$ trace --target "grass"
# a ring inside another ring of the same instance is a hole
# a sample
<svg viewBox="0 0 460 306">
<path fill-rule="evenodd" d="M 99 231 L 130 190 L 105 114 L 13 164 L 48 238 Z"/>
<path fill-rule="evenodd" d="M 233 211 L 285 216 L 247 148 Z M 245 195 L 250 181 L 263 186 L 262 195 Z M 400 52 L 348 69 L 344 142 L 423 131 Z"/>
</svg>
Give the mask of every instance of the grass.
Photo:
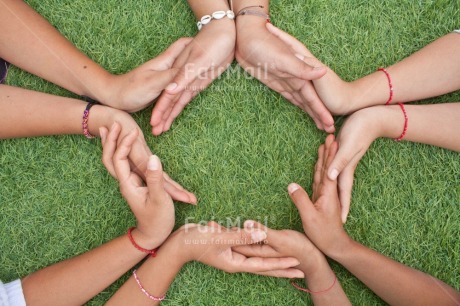
<svg viewBox="0 0 460 306">
<path fill-rule="evenodd" d="M 199 95 L 179 117 L 170 132 L 157 138 L 147 137 L 148 144 L 161 157 L 167 172 L 199 197 L 199 207 L 177 204 L 177 227 L 186 221 L 216 220 L 226 224 L 253 218 L 265 221 L 273 228 L 300 228 L 300 219 L 286 192 L 286 185 L 294 180 L 310 189 L 317 148 L 327 135 L 317 130 L 308 116 L 256 81 L 240 77 L 234 71 Z M 2 233 L 0 240 L 0 280 L 9 281 L 56 262 L 84 252 L 124 233 L 135 221 L 113 181 L 100 162 L 101 150 L 99 140 L 86 141 L 81 135 L 0 141 L 0 229 Z M 460 159 L 458 153 L 425 145 L 381 139 L 373 144 L 357 168 L 351 212 L 346 228 L 353 238 L 398 261 L 426 272 L 460 289 L 460 277 L 457 266 L 460 261 Z M 288 2 L 272 0 L 271 11 L 274 23 L 299 38 L 321 59 L 347 80 L 352 80 L 403 58 L 457 27 L 460 7 L 456 1 L 345 1 L 293 0 Z M 111 72 L 123 73 L 157 55 L 179 37 L 195 35 L 194 19 L 185 1 L 136 1 L 32 0 L 28 2 L 83 51 Z M 183 269 L 169 291 L 165 305 L 294 305 L 312 304 L 307 295 L 295 290 L 286 280 L 239 274 L 232 275 L 192 262 Z M 384 303 L 347 271 L 333 263 L 333 267 L 352 303 L 358 305 L 378 305 Z M 13 67 L 8 79 L 8 84 L 65 96 L 74 95 Z M 92 300 L 88 305 L 100 305 L 109 298 L 129 274 Z M 148 136 L 149 109 L 133 115 Z M 460 102 L 460 92 L 455 93 L 420 103 Z"/>
</svg>

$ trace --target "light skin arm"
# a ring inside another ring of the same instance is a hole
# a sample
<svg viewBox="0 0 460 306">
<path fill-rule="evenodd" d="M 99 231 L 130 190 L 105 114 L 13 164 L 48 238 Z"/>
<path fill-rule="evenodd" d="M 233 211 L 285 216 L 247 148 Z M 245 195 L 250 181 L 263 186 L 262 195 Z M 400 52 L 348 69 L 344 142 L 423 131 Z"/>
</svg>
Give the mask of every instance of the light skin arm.
<svg viewBox="0 0 460 306">
<path fill-rule="evenodd" d="M 0 139 L 9 138 L 27 137 L 70 134 L 83 134 L 82 125 L 82 117 L 87 103 L 79 100 L 51 95 L 5 85 L 0 85 L 0 108 L 8 109 L 0 123 Z M 147 166 L 148 157 L 152 154 L 137 124 L 130 115 L 125 112 L 101 105 L 94 105 L 90 111 L 88 119 L 89 130 L 92 135 L 99 136 L 99 128 L 109 129 L 116 121 L 123 137 L 135 129 L 139 131 L 135 142 L 129 156 L 131 167 L 144 176 Z M 165 187 L 175 200 L 195 204 L 197 201 L 196 197 L 171 179 L 165 172 Z M 114 177 L 115 172 L 108 169 Z"/>
<path fill-rule="evenodd" d="M 344 230 L 340 215 L 341 209 L 337 189 L 337 181 L 330 179 L 327 175 L 326 170 L 337 153 L 338 145 L 331 134 L 326 140 L 326 144 L 320 147 L 319 154 L 322 158 L 321 167 L 316 166 L 314 185 L 315 192 L 311 201 L 306 192 L 297 184 L 290 184 L 289 191 L 291 198 L 300 212 L 304 229 L 308 237 L 323 253 L 340 263 L 390 305 L 457 305 L 460 301 L 460 293 L 441 281 L 429 275 L 401 264 L 352 240 Z"/>
<path fill-rule="evenodd" d="M 152 133 L 155 135 L 159 135 L 169 130 L 173 122 L 179 115 L 186 106 L 197 94 L 209 86 L 211 82 L 222 74 L 228 67 L 234 59 L 235 38 L 236 34 L 234 21 L 226 17 L 219 20 L 214 20 L 203 26 L 191 42 L 177 58 L 173 65 L 178 71 L 177 73 L 158 100 L 153 110 L 151 119 Z M 188 2 L 194 13 L 196 20 L 200 20 L 203 16 L 212 14 L 217 11 L 226 11 L 230 9 L 227 0 L 189 0 Z M 196 27 L 195 23 L 189 26 Z"/>
<path fill-rule="evenodd" d="M 460 63 L 458 59 L 460 55 L 460 33 L 450 33 L 438 39 L 401 61 L 387 68 L 390 75 L 394 91 L 391 103 L 415 101 L 449 93 L 460 89 Z M 323 78 L 313 80 L 317 93 L 331 112 L 338 115 L 348 114 L 366 107 L 385 104 L 388 100 L 390 95 L 390 89 L 388 80 L 384 72 L 378 71 L 352 82 L 345 82 L 332 70 L 327 67 L 327 72 Z M 320 61 L 300 42 L 292 36 L 273 26 L 267 25 L 268 30 L 292 48 L 300 59 L 310 65 L 323 65 Z"/>
<path fill-rule="evenodd" d="M 20 68 L 47 80 L 79 95 L 84 95 L 112 107 L 132 112 L 140 110 L 150 105 L 153 101 L 176 74 L 178 70 L 170 69 L 176 57 L 186 46 L 190 39 L 181 39 L 163 54 L 156 58 L 123 75 L 112 75 L 84 54 L 63 36 L 46 20 L 23 1 L 9 0 L 2 0 L 0 4 L 0 27 L 2 31 L 0 38 L 0 57 Z"/>
<path fill-rule="evenodd" d="M 82 305 L 120 277 L 128 270 L 144 258 L 147 254 L 133 247 L 126 234 L 82 255 L 56 264 L 36 272 L 24 278 L 22 284 L 27 303 L 33 305 L 49 305 L 51 300 L 58 305 Z M 174 209 L 171 199 L 163 188 L 162 171 L 161 163 L 155 155 L 149 158 L 149 169 L 146 174 L 147 180 L 147 187 L 137 187 L 141 180 L 137 175 L 131 172 L 127 157 L 138 133 L 134 131 L 125 136 L 115 151 L 116 141 L 112 141 L 112 135 L 121 132 L 113 128 L 104 143 L 104 154 L 111 155 L 113 162 L 112 166 L 120 179 L 120 189 L 138 220 L 137 228 L 132 231 L 132 238 L 144 249 L 153 249 L 161 245 L 170 233 L 174 224 Z"/>
<path fill-rule="evenodd" d="M 247 257 L 233 251 L 231 246 L 255 243 L 266 238 L 266 234 L 262 231 L 254 230 L 243 230 L 235 231 L 221 227 L 211 221 L 206 227 L 194 224 L 187 224 L 171 235 L 158 252 L 157 257 L 148 259 L 137 271 L 137 275 L 142 285 L 149 294 L 157 298 L 165 295 L 175 276 L 188 261 L 198 261 L 208 265 L 231 273 L 242 272 L 249 272 L 270 275 L 275 274 L 279 277 L 297 277 L 300 271 L 291 268 L 299 263 L 295 258 L 271 258 Z M 152 301 L 141 291 L 133 275 L 116 293 L 106 305 L 158 305 L 160 301 Z M 192 243 L 193 240 L 201 242 L 198 244 Z"/>
<path fill-rule="evenodd" d="M 236 20 L 237 37 L 236 52 L 236 58 L 241 67 L 254 77 L 309 114 L 319 129 L 334 133 L 334 121 L 330 113 L 316 93 L 311 80 L 322 77 L 327 71 L 322 64 L 315 66 L 300 62 L 295 56 L 295 52 L 290 46 L 267 30 L 267 20 L 263 17 L 246 14 L 238 16 Z M 269 1 L 239 0 L 232 0 L 235 13 L 249 6 L 263 6 L 263 8 L 255 7 L 249 8 L 262 13 L 269 14 Z"/>
</svg>

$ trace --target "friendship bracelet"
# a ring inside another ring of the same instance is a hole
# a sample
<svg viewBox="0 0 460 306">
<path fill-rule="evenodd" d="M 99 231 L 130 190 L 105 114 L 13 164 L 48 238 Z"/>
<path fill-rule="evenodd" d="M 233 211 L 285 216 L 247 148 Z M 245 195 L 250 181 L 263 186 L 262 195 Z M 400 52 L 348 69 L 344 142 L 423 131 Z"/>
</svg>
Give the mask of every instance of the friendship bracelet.
<svg viewBox="0 0 460 306">
<path fill-rule="evenodd" d="M 94 107 L 94 104 L 90 102 L 91 103 L 88 103 L 85 109 L 83 114 L 82 123 L 83 133 L 87 139 L 91 139 L 96 137 L 91 134 L 90 133 L 88 127 L 88 119 L 90 110 L 93 105 Z"/>
<path fill-rule="evenodd" d="M 400 142 L 405 137 L 408 127 L 408 117 L 407 112 L 405 108 L 403 103 L 398 103 L 400 107 L 403 112 L 405 120 L 404 125 L 403 131 L 401 135 L 397 138 L 394 138 L 395 141 Z"/>
<path fill-rule="evenodd" d="M 386 105 L 389 105 L 391 102 L 393 98 L 393 86 L 392 81 L 390 75 L 386 69 L 384 68 L 378 68 L 378 71 L 382 71 L 386 76 L 388 80 L 390 93 L 388 101 L 384 104 Z"/>
<path fill-rule="evenodd" d="M 201 18 L 200 21 L 197 22 L 197 26 L 199 31 L 201 30 L 203 26 L 209 23 L 213 20 L 219 20 L 225 17 L 227 17 L 232 20 L 235 18 L 235 15 L 233 11 L 231 10 L 227 10 L 229 11 L 217 11 L 215 12 L 210 15 L 206 15 Z"/>
<path fill-rule="evenodd" d="M 142 285 L 137 275 L 136 270 L 134 270 L 133 273 L 133 275 L 141 291 L 150 299 L 154 301 L 163 301 L 166 297 L 166 295 L 164 295 L 160 297 L 156 297 L 147 292 Z"/>
<path fill-rule="evenodd" d="M 309 289 L 305 288 L 303 288 L 299 286 L 293 281 L 291 281 L 291 283 L 295 288 L 304 292 L 306 292 L 312 294 L 319 294 L 327 292 L 333 288 L 337 281 L 337 278 L 335 274 L 334 275 L 334 280 L 331 286 L 328 288 L 324 290 L 320 291 L 313 291 Z"/>
<path fill-rule="evenodd" d="M 128 237 L 133 246 L 140 251 L 144 252 L 145 253 L 150 254 L 151 257 L 156 257 L 156 253 L 157 249 L 153 249 L 151 250 L 145 249 L 138 245 L 134 240 L 132 236 L 132 232 L 135 228 L 136 227 L 132 227 L 128 229 Z"/>
<path fill-rule="evenodd" d="M 256 8 L 256 7 L 260 8 L 264 8 L 264 6 L 260 5 L 256 5 L 252 6 L 249 6 L 242 9 L 237 13 L 235 18 L 239 16 L 245 15 L 249 15 L 262 17 L 265 18 L 268 23 L 271 23 L 270 15 L 266 14 L 266 13 L 255 10 L 249 9 L 252 8 Z"/>
</svg>

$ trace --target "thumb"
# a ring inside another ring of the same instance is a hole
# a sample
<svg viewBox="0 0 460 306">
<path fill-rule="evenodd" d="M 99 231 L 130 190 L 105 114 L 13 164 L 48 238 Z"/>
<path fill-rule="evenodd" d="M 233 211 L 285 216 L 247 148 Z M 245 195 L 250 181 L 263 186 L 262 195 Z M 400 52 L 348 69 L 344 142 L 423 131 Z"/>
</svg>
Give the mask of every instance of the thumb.
<svg viewBox="0 0 460 306">
<path fill-rule="evenodd" d="M 243 229 L 239 229 L 235 231 L 226 231 L 220 235 L 224 245 L 224 244 L 235 246 L 252 244 L 260 242 L 267 238 L 267 234 L 264 230 L 260 229 L 249 229 L 245 228 Z"/>
<path fill-rule="evenodd" d="M 293 183 L 291 183 L 288 187 L 288 191 L 292 201 L 293 201 L 299 212 L 301 218 L 303 222 L 305 222 L 308 215 L 311 215 L 315 210 L 314 206 L 307 193 L 302 187 L 297 184 Z"/>
<path fill-rule="evenodd" d="M 146 181 L 150 197 L 157 198 L 165 192 L 164 188 L 163 175 L 162 165 L 160 159 L 155 155 L 151 155 L 148 162 L 146 174 Z"/>
<path fill-rule="evenodd" d="M 299 55 L 290 54 L 285 56 L 281 59 L 282 65 L 281 70 L 297 78 L 305 80 L 314 80 L 320 78 L 325 75 L 327 71 L 325 66 L 321 65 L 322 66 L 311 65 L 307 64 L 304 60 L 299 61 Z"/>
<path fill-rule="evenodd" d="M 339 199 L 341 204 L 341 214 L 342 222 L 346 224 L 347 217 L 349 213 L 351 200 L 351 196 L 353 184 L 354 175 L 355 167 L 346 167 L 342 172 L 338 178 Z"/>
<path fill-rule="evenodd" d="M 338 150 L 329 167 L 328 168 L 328 176 L 330 180 L 336 180 L 340 173 L 349 165 L 353 158 L 356 154 L 353 149 L 354 148 L 350 148 L 345 144 L 340 146 L 339 146 Z"/>
<path fill-rule="evenodd" d="M 157 71 L 153 71 L 149 80 L 153 86 L 155 90 L 157 90 L 162 91 L 162 90 L 167 88 L 176 76 L 177 75 L 179 70 L 176 68 L 165 69 L 167 70 Z"/>
</svg>

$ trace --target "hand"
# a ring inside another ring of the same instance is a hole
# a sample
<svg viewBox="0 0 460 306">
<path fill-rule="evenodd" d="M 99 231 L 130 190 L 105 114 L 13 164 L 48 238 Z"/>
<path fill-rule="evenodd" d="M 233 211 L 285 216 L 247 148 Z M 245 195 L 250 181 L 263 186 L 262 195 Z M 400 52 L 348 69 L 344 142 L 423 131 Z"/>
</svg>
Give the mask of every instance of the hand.
<svg viewBox="0 0 460 306">
<path fill-rule="evenodd" d="M 155 58 L 145 63 L 131 71 L 125 74 L 117 76 L 111 76 L 107 83 L 107 89 L 104 101 L 100 102 L 106 105 L 129 112 L 135 112 L 143 109 L 150 105 L 160 94 L 171 81 L 177 73 L 177 69 L 172 68 L 174 62 L 192 40 L 191 38 L 181 38 L 174 43 L 164 52 Z"/>
<path fill-rule="evenodd" d="M 264 230 L 267 234 L 267 238 L 264 244 L 253 244 L 233 247 L 233 250 L 245 256 L 266 257 L 278 258 L 279 257 L 294 257 L 301 263 L 296 268 L 304 272 L 306 277 L 319 273 L 324 274 L 324 268 L 328 268 L 329 266 L 325 257 L 319 249 L 309 240 L 305 234 L 292 230 L 273 230 L 255 221 L 249 220 L 244 223 L 244 228 L 248 230 L 259 229 Z"/>
<path fill-rule="evenodd" d="M 359 108 L 358 106 L 353 104 L 359 104 L 357 100 L 357 96 L 354 92 L 354 87 L 349 83 L 344 81 L 332 70 L 321 62 L 299 41 L 294 37 L 274 26 L 270 24 L 266 26 L 270 32 L 282 41 L 296 53 L 296 57 L 298 58 L 308 65 L 314 67 L 325 67 L 327 72 L 323 77 L 314 79 L 312 80 L 316 93 L 320 98 L 312 100 L 312 102 L 319 103 L 324 103 L 324 105 L 333 115 L 345 115 Z"/>
<path fill-rule="evenodd" d="M 174 206 L 171 197 L 164 188 L 164 181 L 162 167 L 160 160 L 156 155 L 150 156 L 146 173 L 146 180 L 147 186 L 145 187 L 140 176 L 132 171 L 128 160 L 128 156 L 139 133 L 138 129 L 134 129 L 123 138 L 117 146 L 117 140 L 120 135 L 120 131 L 117 124 L 114 124 L 107 137 L 103 136 L 104 159 L 107 168 L 115 172 L 120 184 L 120 190 L 134 214 L 138 222 L 135 234 L 135 239 L 140 246 L 149 249 L 155 248 L 162 244 L 170 234 L 174 226 Z"/>
<path fill-rule="evenodd" d="M 338 183 L 339 195 L 341 206 L 341 218 L 343 223 L 345 223 L 350 209 L 351 197 L 355 170 L 359 162 L 366 152 L 374 140 L 381 136 L 383 115 L 385 112 L 384 106 L 376 106 L 357 111 L 347 118 L 338 135 L 337 141 L 339 146 L 338 151 L 327 170 L 328 176 L 332 181 L 337 179 Z"/>
<path fill-rule="evenodd" d="M 337 153 L 338 145 L 335 141 L 333 135 L 328 135 L 325 145 L 321 145 L 318 152 L 318 159 L 315 168 L 313 187 L 313 194 L 311 200 L 303 188 L 294 183 L 288 186 L 288 190 L 291 198 L 299 211 L 305 233 L 310 240 L 325 254 L 332 258 L 331 254 L 336 254 L 341 252 L 351 240 L 344 230 L 341 218 L 341 208 L 337 188 L 337 181 L 330 179 L 327 175 L 327 170 L 331 164 Z"/>
<path fill-rule="evenodd" d="M 132 117 L 125 112 L 108 107 L 99 105 L 95 105 L 91 110 L 89 123 L 90 132 L 94 135 L 100 134 L 103 144 L 107 138 L 109 128 L 119 130 L 120 135 L 115 141 L 119 143 L 124 137 L 134 130 L 138 130 L 138 135 L 129 153 L 129 162 L 133 171 L 138 174 L 141 178 L 145 179 L 145 175 L 149 158 L 152 154 L 139 127 Z M 164 172 L 163 174 L 164 180 L 164 188 L 171 196 L 173 200 L 180 201 L 185 203 L 196 204 L 197 200 L 195 195 L 187 191 L 183 187 L 173 180 Z M 110 155 L 103 155 L 103 161 L 110 174 L 115 178 L 117 178 L 115 171 L 113 167 Z"/>
<path fill-rule="evenodd" d="M 168 85 L 163 93 L 158 100 L 152 112 L 151 122 L 153 135 L 158 135 L 169 130 L 174 120 L 191 100 L 201 91 L 205 89 L 211 82 L 222 74 L 228 67 L 234 58 L 235 36 L 234 22 L 226 18 L 216 22 L 212 22 L 203 27 L 202 29 L 177 58 L 173 65 L 173 67 L 179 70 L 173 81 Z"/>
<path fill-rule="evenodd" d="M 331 114 L 317 95 L 311 80 L 322 77 L 326 73 L 326 69 L 321 65 L 309 65 L 299 60 L 296 56 L 296 51 L 292 47 L 277 36 L 277 32 L 272 30 L 275 28 L 270 24 L 260 23 L 260 17 L 255 17 L 256 26 L 250 23 L 254 20 L 249 20 L 247 15 L 246 19 L 242 19 L 237 22 L 237 30 L 238 34 L 237 39 L 236 58 L 240 65 L 250 74 L 272 89 L 278 92 L 295 105 L 299 107 L 310 115 L 319 129 L 329 132 L 335 132 L 333 116 Z M 251 32 L 246 29 L 251 27 Z"/>
<path fill-rule="evenodd" d="M 183 226 L 169 237 L 168 241 L 160 248 L 164 251 L 172 248 L 171 252 L 177 255 L 177 259 L 183 264 L 190 261 L 197 261 L 224 271 L 232 273 L 245 272 L 278 277 L 302 277 L 303 273 L 297 270 L 291 268 L 300 264 L 297 259 L 290 257 L 279 258 L 279 256 L 272 258 L 250 257 L 245 256 L 232 250 L 232 247 L 240 245 L 247 245 L 263 241 L 266 237 L 266 233 L 262 230 L 254 229 L 249 230 L 245 229 L 228 229 L 219 225 L 214 222 L 209 222 L 207 226 L 195 224 L 188 224 Z"/>
</svg>

